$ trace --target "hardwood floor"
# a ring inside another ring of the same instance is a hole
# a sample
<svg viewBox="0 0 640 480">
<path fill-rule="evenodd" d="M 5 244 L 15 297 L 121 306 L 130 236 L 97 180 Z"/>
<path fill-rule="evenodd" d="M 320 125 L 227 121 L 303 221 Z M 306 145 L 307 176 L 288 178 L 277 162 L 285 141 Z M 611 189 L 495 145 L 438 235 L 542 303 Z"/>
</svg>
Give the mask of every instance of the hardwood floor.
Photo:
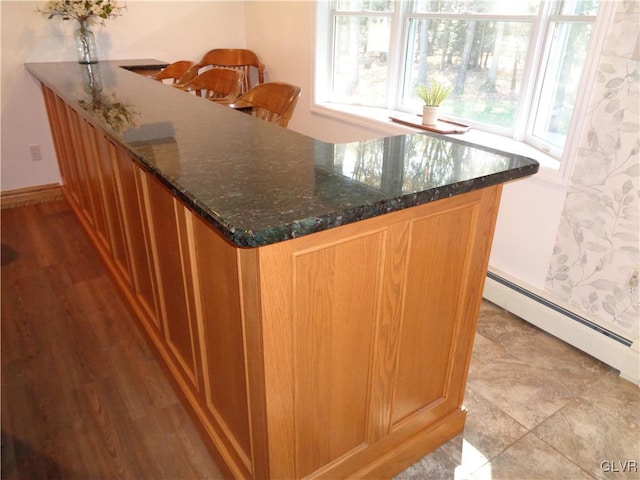
<svg viewBox="0 0 640 480">
<path fill-rule="evenodd" d="M 2 368 L 2 479 L 74 478 L 181 479 L 222 477 L 189 417 L 137 328 L 134 318 L 114 287 L 104 267 L 66 202 L 62 200 L 2 210 L 1 326 L 2 340 L 1 364 Z"/>
</svg>

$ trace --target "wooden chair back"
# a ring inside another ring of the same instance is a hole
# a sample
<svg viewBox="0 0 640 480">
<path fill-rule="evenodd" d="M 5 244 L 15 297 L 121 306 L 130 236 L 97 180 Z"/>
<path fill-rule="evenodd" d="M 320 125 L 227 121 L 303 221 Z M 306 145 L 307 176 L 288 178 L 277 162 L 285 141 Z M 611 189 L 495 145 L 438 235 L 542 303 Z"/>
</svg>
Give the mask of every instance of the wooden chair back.
<svg viewBox="0 0 640 480">
<path fill-rule="evenodd" d="M 244 76 L 243 71 L 223 68 L 216 68 L 207 70 L 179 87 L 185 91 L 192 92 L 201 97 L 216 101 L 230 101 L 238 97 L 241 91 L 241 86 Z"/>
<path fill-rule="evenodd" d="M 256 86 L 238 98 L 236 102 L 250 104 L 252 108 L 252 114 L 258 118 L 286 128 L 296 106 L 301 91 L 300 87 L 281 82 L 268 82 Z"/>
<path fill-rule="evenodd" d="M 211 50 L 204 54 L 200 61 L 196 65 L 200 74 L 205 67 L 236 69 L 243 72 L 244 76 L 241 93 L 245 93 L 255 85 L 264 83 L 264 72 L 265 68 L 253 51 L 245 49 L 229 49 L 222 48 Z M 257 77 L 257 82 L 253 82 L 253 77 Z M 252 69 L 256 70 L 254 76 L 253 73 Z"/>
<path fill-rule="evenodd" d="M 181 60 L 170 64 L 158 72 L 149 76 L 152 79 L 165 83 L 164 80 L 170 80 L 172 85 L 178 84 L 188 71 L 195 65 L 193 61 Z"/>
</svg>

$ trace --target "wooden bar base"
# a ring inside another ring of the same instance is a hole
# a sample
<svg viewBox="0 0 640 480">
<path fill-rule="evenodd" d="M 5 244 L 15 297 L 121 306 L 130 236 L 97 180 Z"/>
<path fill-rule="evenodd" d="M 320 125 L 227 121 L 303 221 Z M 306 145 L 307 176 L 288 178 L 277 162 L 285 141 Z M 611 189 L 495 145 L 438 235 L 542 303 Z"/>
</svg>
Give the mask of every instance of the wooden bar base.
<svg viewBox="0 0 640 480">
<path fill-rule="evenodd" d="M 272 479 L 392 477 L 463 430 L 466 411 L 461 407 L 501 189 L 500 184 L 275 244 L 247 249 L 233 245 L 176 197 L 154 175 L 146 171 L 125 148 L 117 144 L 48 88 L 43 88 L 64 183 L 65 193 L 136 315 L 225 470 L 235 478 Z"/>
</svg>

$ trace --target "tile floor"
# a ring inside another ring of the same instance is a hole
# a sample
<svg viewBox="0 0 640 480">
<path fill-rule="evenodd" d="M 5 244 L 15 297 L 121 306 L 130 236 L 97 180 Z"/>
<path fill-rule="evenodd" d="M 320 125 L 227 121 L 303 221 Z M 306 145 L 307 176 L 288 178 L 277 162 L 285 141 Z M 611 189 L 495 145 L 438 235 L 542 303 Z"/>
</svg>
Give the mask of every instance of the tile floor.
<svg viewBox="0 0 640 480">
<path fill-rule="evenodd" d="M 395 480 L 419 479 L 424 480 L 519 480 L 640 479 L 640 387 L 618 377 L 618 372 L 497 307 L 484 301 L 478 325 L 465 400 L 469 412 L 464 433 L 442 446 L 430 455 L 397 476 Z"/>
</svg>

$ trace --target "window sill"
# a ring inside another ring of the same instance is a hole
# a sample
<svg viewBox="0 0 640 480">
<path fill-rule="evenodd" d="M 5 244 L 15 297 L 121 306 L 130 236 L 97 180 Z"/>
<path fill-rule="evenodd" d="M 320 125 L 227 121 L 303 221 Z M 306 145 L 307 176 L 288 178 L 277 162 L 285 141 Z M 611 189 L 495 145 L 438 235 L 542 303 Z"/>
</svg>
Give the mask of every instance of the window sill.
<svg viewBox="0 0 640 480">
<path fill-rule="evenodd" d="M 379 133 L 381 136 L 398 135 L 409 133 L 422 132 L 422 130 L 403 125 L 390 120 L 389 116 L 398 113 L 404 113 L 379 108 L 326 103 L 312 105 L 311 112 L 316 115 L 338 120 Z M 499 135 L 478 130 L 471 128 L 468 132 L 461 134 L 449 134 L 457 138 L 475 144 L 525 156 L 534 159 L 539 162 L 541 167 L 539 173 L 533 178 L 557 185 L 565 186 L 566 182 L 562 179 L 559 160 L 527 144 Z"/>
</svg>

